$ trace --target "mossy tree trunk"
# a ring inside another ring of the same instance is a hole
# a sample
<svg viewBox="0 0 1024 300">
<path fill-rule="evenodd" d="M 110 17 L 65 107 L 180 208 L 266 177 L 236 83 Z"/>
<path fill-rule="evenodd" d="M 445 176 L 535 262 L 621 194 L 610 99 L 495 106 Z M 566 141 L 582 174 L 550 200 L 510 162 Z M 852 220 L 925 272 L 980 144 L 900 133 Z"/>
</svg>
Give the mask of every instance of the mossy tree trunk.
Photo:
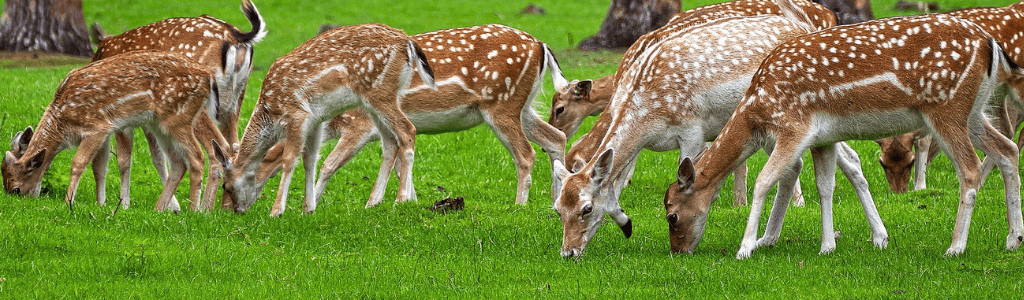
<svg viewBox="0 0 1024 300">
<path fill-rule="evenodd" d="M 0 21 L 0 51 L 39 51 L 61 53 L 79 56 L 89 56 L 93 53 L 82 9 L 82 0 L 7 0 Z"/>
<path fill-rule="evenodd" d="M 606 16 L 597 34 L 584 40 L 577 47 L 586 50 L 619 48 L 628 47 L 641 36 L 666 24 L 673 14 L 680 12 L 680 0 L 613 0 Z"/>
</svg>

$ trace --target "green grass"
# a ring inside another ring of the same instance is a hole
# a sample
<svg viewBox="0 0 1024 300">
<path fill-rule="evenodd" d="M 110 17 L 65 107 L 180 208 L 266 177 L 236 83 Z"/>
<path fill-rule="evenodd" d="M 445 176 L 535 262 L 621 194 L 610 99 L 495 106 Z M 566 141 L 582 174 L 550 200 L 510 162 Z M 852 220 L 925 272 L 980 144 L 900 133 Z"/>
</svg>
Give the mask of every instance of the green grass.
<svg viewBox="0 0 1024 300">
<path fill-rule="evenodd" d="M 363 209 L 380 161 L 379 144 L 370 145 L 335 176 L 316 213 L 301 216 L 302 170 L 291 186 L 289 209 L 281 219 L 267 217 L 278 182 L 274 178 L 247 216 L 226 212 L 165 214 L 152 211 L 159 188 L 142 139 L 137 138 L 133 179 L 133 207 L 113 214 L 114 205 L 96 206 L 91 173 L 84 175 L 74 215 L 62 204 L 72 150 L 60 154 L 45 178 L 47 191 L 38 199 L 0 195 L 0 298 L 200 298 L 305 297 L 429 298 L 454 297 L 667 298 L 883 298 L 1018 298 L 1022 293 L 1023 251 L 1004 251 L 1006 227 L 1001 180 L 994 174 L 979 194 L 967 253 L 945 259 L 957 207 L 957 180 L 948 160 L 940 156 L 929 170 L 929 189 L 896 196 L 888 191 L 873 142 L 851 142 L 859 152 L 882 218 L 890 233 L 889 249 L 875 250 L 859 204 L 846 180 L 837 180 L 835 224 L 843 234 L 834 253 L 819 257 L 820 230 L 819 213 L 809 159 L 801 176 L 808 206 L 791 210 L 778 246 L 756 250 L 751 260 L 734 260 L 749 207 L 732 208 L 728 183 L 711 213 L 704 240 L 694 255 L 669 255 L 662 196 L 676 169 L 676 153 L 643 153 L 631 185 L 623 191 L 621 203 L 636 224 L 633 238 L 626 240 L 615 226 L 602 226 L 583 259 L 560 259 L 561 225 L 550 207 L 550 167 L 540 148 L 528 206 L 514 206 L 515 172 L 510 156 L 485 126 L 463 132 L 417 137 L 415 175 L 419 203 L 392 204 L 396 188 L 393 179 L 382 206 Z M 314 35 L 320 23 L 347 24 L 379 22 L 413 33 L 474 24 L 500 23 L 523 29 L 555 47 L 567 78 L 597 78 L 613 72 L 621 54 L 606 52 L 587 53 L 567 49 L 598 29 L 610 1 L 532 1 L 549 12 L 546 16 L 516 14 L 526 1 L 348 1 L 340 3 L 260 0 L 257 4 L 271 32 L 257 48 L 256 70 L 248 90 L 243 122 L 249 115 L 269 63 Z M 0 137 L 4 145 L 17 130 L 36 124 L 64 75 L 76 65 L 59 67 L 0 69 Z M 236 1 L 86 1 L 86 22 L 100 21 L 111 35 L 167 17 L 209 14 L 248 29 Z M 442 215 L 427 210 L 430 203 L 449 196 L 465 196 L 466 210 Z M 116 166 L 111 162 L 108 203 L 116 202 L 117 187 Z M 876 16 L 892 16 L 892 1 L 875 1 Z M 767 157 L 758 153 L 751 164 L 750 184 Z M 945 7 L 969 7 L 980 3 L 939 1 Z M 684 9 L 713 1 L 684 2 Z M 1012 1 L 1001 0 L 983 5 L 1006 5 Z M 549 105 L 550 85 L 541 100 Z M 176 195 L 185 198 L 185 182 Z M 591 118 L 580 132 L 590 130 Z"/>
</svg>

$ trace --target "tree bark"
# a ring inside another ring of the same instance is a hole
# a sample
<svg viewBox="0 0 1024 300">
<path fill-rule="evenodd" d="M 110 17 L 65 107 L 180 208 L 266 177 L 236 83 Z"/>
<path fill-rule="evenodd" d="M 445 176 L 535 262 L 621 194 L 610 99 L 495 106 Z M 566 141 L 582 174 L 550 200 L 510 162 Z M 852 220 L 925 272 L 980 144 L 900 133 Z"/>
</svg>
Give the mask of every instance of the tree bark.
<svg viewBox="0 0 1024 300">
<path fill-rule="evenodd" d="M 91 46 L 82 8 L 82 0 L 7 0 L 0 21 L 0 51 L 34 51 L 55 52 L 79 56 L 91 56 L 93 52 Z"/>
<path fill-rule="evenodd" d="M 578 48 L 586 50 L 619 48 L 628 47 L 641 36 L 666 24 L 673 14 L 680 12 L 680 0 L 613 0 L 598 33 L 586 39 L 579 44 Z"/>
</svg>

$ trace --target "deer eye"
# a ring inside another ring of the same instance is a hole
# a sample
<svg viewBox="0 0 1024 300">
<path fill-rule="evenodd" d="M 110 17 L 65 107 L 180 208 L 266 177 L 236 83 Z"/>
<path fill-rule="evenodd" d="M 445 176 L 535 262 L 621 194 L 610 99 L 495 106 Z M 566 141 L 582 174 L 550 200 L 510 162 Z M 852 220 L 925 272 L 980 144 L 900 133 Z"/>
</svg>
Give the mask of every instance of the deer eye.
<svg viewBox="0 0 1024 300">
<path fill-rule="evenodd" d="M 670 225 L 671 225 L 675 224 L 678 220 L 678 218 L 677 214 L 672 214 L 667 216 L 667 220 Z"/>
<path fill-rule="evenodd" d="M 588 204 L 581 209 L 580 215 L 584 216 L 590 214 L 593 210 L 593 209 L 592 205 Z"/>
<path fill-rule="evenodd" d="M 564 109 L 565 109 L 564 107 L 560 107 L 556 109 L 555 115 L 557 116 L 563 113 L 564 113 Z"/>
</svg>

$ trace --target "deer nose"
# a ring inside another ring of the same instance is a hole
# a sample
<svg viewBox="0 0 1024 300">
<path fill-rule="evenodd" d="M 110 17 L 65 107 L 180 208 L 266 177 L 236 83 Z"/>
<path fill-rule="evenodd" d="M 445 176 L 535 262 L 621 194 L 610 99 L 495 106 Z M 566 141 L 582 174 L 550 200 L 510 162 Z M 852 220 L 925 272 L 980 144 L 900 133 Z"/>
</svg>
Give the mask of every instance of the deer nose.
<svg viewBox="0 0 1024 300">
<path fill-rule="evenodd" d="M 670 225 L 675 224 L 678 220 L 677 214 L 671 214 L 667 216 L 667 220 Z"/>
</svg>

